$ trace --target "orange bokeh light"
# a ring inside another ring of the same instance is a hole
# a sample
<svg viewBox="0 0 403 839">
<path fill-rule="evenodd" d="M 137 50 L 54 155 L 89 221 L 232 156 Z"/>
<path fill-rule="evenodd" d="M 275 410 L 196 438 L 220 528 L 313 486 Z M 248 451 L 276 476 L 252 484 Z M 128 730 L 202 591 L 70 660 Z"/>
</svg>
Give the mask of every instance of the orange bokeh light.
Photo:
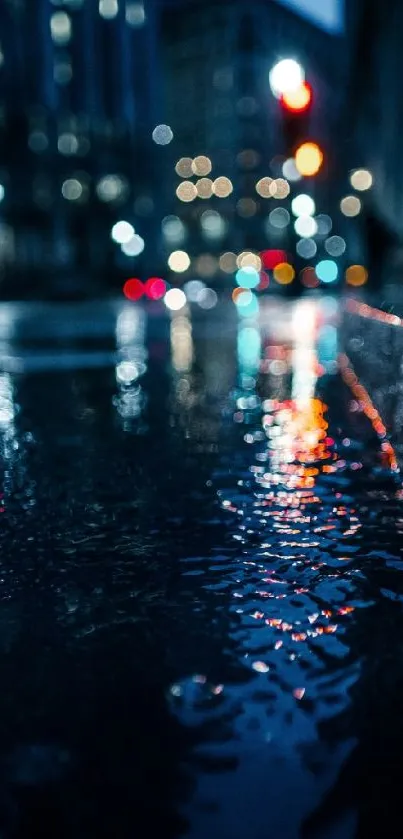
<svg viewBox="0 0 403 839">
<path fill-rule="evenodd" d="M 312 94 L 311 87 L 304 81 L 300 86 L 294 90 L 289 91 L 283 94 L 281 101 L 284 108 L 290 111 L 297 113 L 305 111 L 310 105 L 312 98 Z"/>
<path fill-rule="evenodd" d="M 317 174 L 321 167 L 323 162 L 323 152 L 317 144 L 312 142 L 306 142 L 300 145 L 295 154 L 295 164 L 298 171 L 302 176 L 313 176 Z"/>
</svg>

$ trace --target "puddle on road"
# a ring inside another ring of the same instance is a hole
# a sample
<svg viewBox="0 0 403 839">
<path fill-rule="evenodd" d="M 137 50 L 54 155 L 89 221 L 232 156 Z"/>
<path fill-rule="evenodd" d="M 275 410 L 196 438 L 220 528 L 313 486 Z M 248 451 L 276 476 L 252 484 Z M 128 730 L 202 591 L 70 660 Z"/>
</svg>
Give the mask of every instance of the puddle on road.
<svg viewBox="0 0 403 839">
<path fill-rule="evenodd" d="M 218 329 L 178 312 L 162 333 L 126 313 L 117 323 L 116 367 L 21 376 L 3 373 L 0 383 L 0 419 L 4 471 L 1 598 L 3 606 L 0 670 L 7 688 L 1 701 L 5 767 L 13 754 L 57 748 L 70 759 L 50 780 L 40 772 L 28 799 L 4 772 L 16 823 L 45 812 L 50 789 L 57 788 L 55 808 L 46 821 L 56 830 L 69 810 L 69 825 L 85 826 L 93 836 L 129 836 L 140 822 L 169 836 L 256 837 L 281 834 L 288 839 L 318 830 L 320 836 L 369 836 L 372 825 L 394 815 L 396 770 L 403 741 L 398 704 L 402 683 L 400 663 L 403 524 L 399 478 L 392 449 L 362 391 L 349 387 L 353 379 L 337 372 L 337 312 L 330 297 L 320 305 L 309 301 L 275 308 L 260 324 L 248 320 Z"/>
</svg>

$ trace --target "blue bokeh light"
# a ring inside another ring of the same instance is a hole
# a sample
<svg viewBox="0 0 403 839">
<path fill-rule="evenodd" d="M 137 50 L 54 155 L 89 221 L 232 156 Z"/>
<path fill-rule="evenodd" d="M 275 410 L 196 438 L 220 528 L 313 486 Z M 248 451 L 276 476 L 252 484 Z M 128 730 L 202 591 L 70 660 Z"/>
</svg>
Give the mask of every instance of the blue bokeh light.
<svg viewBox="0 0 403 839">
<path fill-rule="evenodd" d="M 325 259 L 318 262 L 315 269 L 316 273 L 319 280 L 324 283 L 332 283 L 337 281 L 338 275 L 338 268 L 337 263 L 333 260 Z"/>
</svg>

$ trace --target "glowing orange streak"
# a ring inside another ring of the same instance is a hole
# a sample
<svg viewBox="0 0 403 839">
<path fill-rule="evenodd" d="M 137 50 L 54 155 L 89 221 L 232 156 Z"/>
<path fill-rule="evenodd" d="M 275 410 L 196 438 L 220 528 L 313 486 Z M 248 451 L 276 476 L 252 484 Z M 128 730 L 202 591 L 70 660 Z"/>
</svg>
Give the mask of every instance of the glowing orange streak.
<svg viewBox="0 0 403 839">
<path fill-rule="evenodd" d="M 389 466 L 392 471 L 399 472 L 399 468 L 396 454 L 392 445 L 389 440 L 384 439 L 387 435 L 387 430 L 382 420 L 380 415 L 370 397 L 368 392 L 360 382 L 355 372 L 347 355 L 342 353 L 338 357 L 339 368 L 343 379 L 361 405 L 364 413 L 370 421 L 376 433 L 382 440 L 382 449 L 387 455 Z"/>
<path fill-rule="evenodd" d="M 403 319 L 397 316 L 392 314 L 360 302 L 350 297 L 345 303 L 345 307 L 350 313 L 357 314 L 365 318 L 376 320 L 383 323 L 396 326 L 403 326 Z"/>
</svg>

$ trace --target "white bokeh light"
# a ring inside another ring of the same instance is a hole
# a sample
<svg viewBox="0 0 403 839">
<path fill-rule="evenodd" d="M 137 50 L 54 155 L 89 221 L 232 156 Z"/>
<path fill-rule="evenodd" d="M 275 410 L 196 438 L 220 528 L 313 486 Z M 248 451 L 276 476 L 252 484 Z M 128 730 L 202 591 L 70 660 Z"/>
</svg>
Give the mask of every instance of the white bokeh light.
<svg viewBox="0 0 403 839">
<path fill-rule="evenodd" d="M 113 225 L 111 233 L 112 239 L 116 242 L 121 245 L 126 244 L 131 240 L 135 233 L 133 226 L 127 221 L 122 220 L 117 222 Z"/>
<path fill-rule="evenodd" d="M 164 302 L 167 308 L 172 311 L 178 311 L 186 305 L 186 296 L 184 292 L 180 289 L 176 288 L 170 288 L 166 293 L 164 297 Z"/>
<path fill-rule="evenodd" d="M 317 224 L 315 219 L 310 216 L 299 216 L 296 220 L 294 224 L 294 228 L 297 234 L 302 238 L 309 238 L 315 235 L 317 231 Z"/>
<path fill-rule="evenodd" d="M 273 94 L 276 98 L 280 98 L 284 94 L 296 90 L 304 82 L 304 71 L 300 64 L 294 59 L 283 59 L 274 66 L 270 72 L 269 77 L 270 86 Z"/>
<path fill-rule="evenodd" d="M 292 200 L 291 207 L 292 211 L 295 216 L 312 216 L 315 212 L 315 203 L 311 196 L 304 194 L 299 194 Z"/>
</svg>

